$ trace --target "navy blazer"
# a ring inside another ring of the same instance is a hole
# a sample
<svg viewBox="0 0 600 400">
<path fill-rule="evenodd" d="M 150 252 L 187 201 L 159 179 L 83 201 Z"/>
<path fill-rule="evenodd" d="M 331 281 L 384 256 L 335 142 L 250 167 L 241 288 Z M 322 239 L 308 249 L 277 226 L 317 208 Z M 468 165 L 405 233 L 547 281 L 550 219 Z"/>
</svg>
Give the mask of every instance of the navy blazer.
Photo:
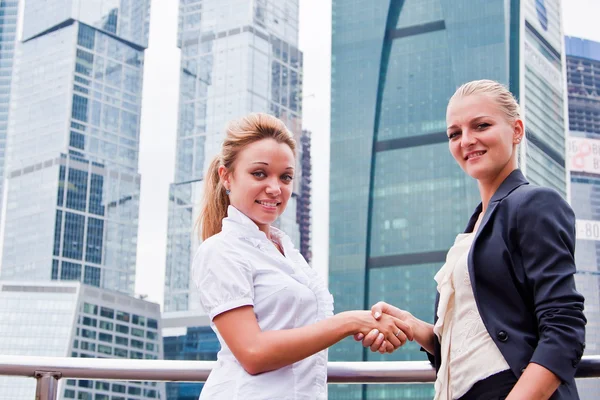
<svg viewBox="0 0 600 400">
<path fill-rule="evenodd" d="M 584 351 L 585 325 L 587 321 L 583 314 L 584 298 L 575 288 L 574 277 L 575 217 L 571 208 L 555 190 L 530 185 L 519 169 L 515 170 L 505 180 L 492 197 L 474 240 L 468 259 L 468 269 L 477 306 L 485 327 L 517 378 L 531 361 L 548 369 L 559 377 L 562 383 L 551 399 L 571 400 L 579 399 L 574 378 L 574 373 Z M 435 354 L 430 359 L 438 371 L 441 363 L 439 343 L 435 334 Z M 480 203 L 466 227 L 465 233 L 471 232 L 483 207 Z M 438 294 L 435 309 L 435 320 L 437 321 Z"/>
</svg>

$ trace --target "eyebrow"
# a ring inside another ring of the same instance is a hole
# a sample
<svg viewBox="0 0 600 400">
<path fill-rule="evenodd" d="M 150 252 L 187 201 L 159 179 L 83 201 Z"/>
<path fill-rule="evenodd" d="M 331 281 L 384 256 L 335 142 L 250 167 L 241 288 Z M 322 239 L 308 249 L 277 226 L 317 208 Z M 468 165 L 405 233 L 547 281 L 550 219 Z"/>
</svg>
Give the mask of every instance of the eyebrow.
<svg viewBox="0 0 600 400">
<path fill-rule="evenodd" d="M 259 164 L 267 166 L 269 166 L 269 164 L 265 162 L 260 161 L 256 161 L 256 162 L 251 163 L 254 164 Z M 290 166 L 285 169 L 287 170 L 294 170 L 294 167 Z"/>
</svg>

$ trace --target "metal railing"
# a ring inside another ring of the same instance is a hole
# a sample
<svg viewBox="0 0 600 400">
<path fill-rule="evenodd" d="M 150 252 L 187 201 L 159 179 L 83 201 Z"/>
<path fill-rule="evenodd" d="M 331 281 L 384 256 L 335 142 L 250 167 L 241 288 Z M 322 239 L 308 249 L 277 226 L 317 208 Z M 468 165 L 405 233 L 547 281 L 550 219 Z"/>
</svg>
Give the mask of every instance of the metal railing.
<svg viewBox="0 0 600 400">
<path fill-rule="evenodd" d="M 36 400 L 57 400 L 58 382 L 60 378 L 113 380 L 156 381 L 182 381 L 205 382 L 215 362 L 211 361 L 134 360 L 128 359 L 101 359 L 58 357 L 12 356 L 0 355 L 0 375 L 36 378 L 37 382 L 36 393 Z M 328 362 L 328 383 L 356 383 L 363 384 L 386 383 L 430 383 L 435 381 L 435 372 L 429 362 L 423 361 L 391 362 Z M 600 378 L 600 356 L 584 356 L 578 366 L 576 378 Z"/>
</svg>

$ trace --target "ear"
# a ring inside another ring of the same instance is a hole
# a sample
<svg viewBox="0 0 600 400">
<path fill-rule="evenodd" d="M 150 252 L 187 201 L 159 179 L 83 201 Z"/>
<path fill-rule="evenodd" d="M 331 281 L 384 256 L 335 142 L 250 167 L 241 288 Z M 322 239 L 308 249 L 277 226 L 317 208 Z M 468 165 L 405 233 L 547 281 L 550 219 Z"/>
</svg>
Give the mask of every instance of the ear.
<svg viewBox="0 0 600 400">
<path fill-rule="evenodd" d="M 221 165 L 218 169 L 218 173 L 222 184 L 225 188 L 225 189 L 229 189 L 230 187 L 230 176 L 229 171 L 225 166 Z"/>
<path fill-rule="evenodd" d="M 516 119 L 514 123 L 513 144 L 519 144 L 524 138 L 525 133 L 523 121 L 520 119 Z"/>
</svg>

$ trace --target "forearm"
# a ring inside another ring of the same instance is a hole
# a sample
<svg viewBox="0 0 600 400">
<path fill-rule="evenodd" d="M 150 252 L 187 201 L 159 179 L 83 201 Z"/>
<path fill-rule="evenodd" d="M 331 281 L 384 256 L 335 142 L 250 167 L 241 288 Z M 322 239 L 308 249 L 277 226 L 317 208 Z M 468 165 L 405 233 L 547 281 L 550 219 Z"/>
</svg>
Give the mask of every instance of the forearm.
<svg viewBox="0 0 600 400">
<path fill-rule="evenodd" d="M 414 340 L 430 354 L 434 354 L 434 338 L 433 325 L 413 317 L 414 319 L 413 328 Z"/>
<path fill-rule="evenodd" d="M 549 399 L 559 386 L 561 381 L 559 379 L 554 373 L 538 364 L 530 363 L 523 373 L 515 386 L 512 390 L 506 400 L 545 400 Z"/>
<path fill-rule="evenodd" d="M 253 340 L 254 346 L 247 350 L 247 355 L 250 359 L 247 364 L 251 367 L 249 373 L 256 374 L 273 370 L 289 365 L 315 354 L 329 347 L 343 339 L 357 332 L 357 325 L 349 313 L 341 313 L 332 317 L 307 326 L 293 329 L 258 332 Z"/>
</svg>

